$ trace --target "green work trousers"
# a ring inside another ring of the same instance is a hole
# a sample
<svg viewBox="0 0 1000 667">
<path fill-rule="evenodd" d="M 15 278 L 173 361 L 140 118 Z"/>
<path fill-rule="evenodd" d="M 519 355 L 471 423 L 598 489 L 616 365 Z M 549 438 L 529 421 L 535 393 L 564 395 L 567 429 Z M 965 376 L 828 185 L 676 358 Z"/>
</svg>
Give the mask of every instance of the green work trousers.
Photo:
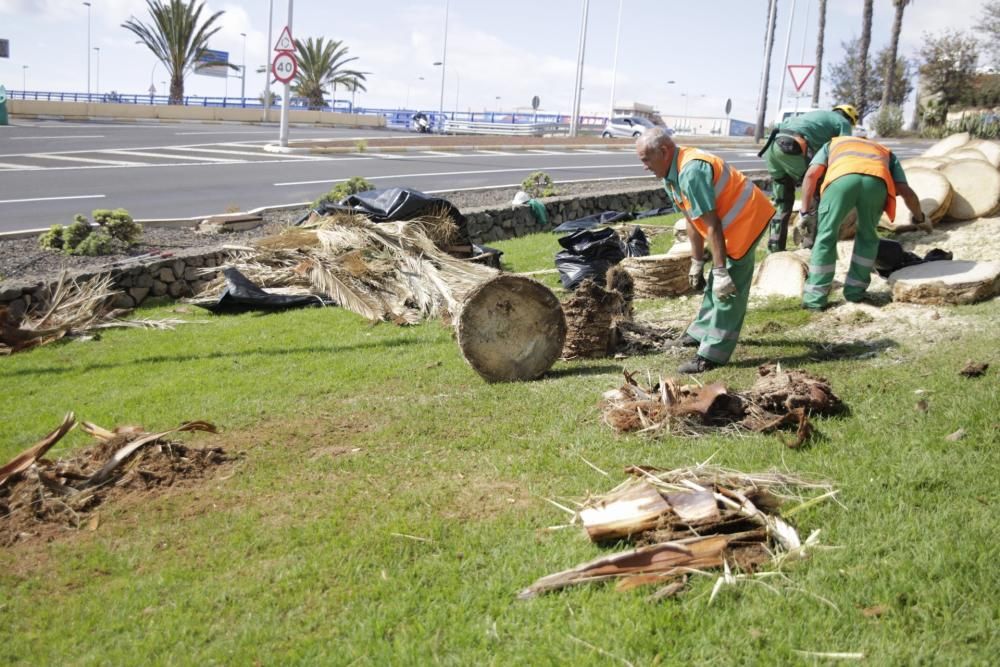
<svg viewBox="0 0 1000 667">
<path fill-rule="evenodd" d="M 852 209 L 857 209 L 857 228 L 849 270 L 844 282 L 843 292 L 846 300 L 854 302 L 861 300 L 870 283 L 870 277 L 878 248 L 878 239 L 876 228 L 887 198 L 887 187 L 883 180 L 874 176 L 858 174 L 849 174 L 832 181 L 823 193 L 818 210 L 817 234 L 811 255 L 808 278 L 804 289 L 803 302 L 807 308 L 819 309 L 826 305 L 833 282 L 837 258 L 837 244 L 839 229 L 843 220 Z"/>
<path fill-rule="evenodd" d="M 699 341 L 698 355 L 717 364 L 725 364 L 731 356 L 736 346 L 746 313 L 754 267 L 757 241 L 739 261 L 726 257 L 726 267 L 737 289 L 737 293 L 729 299 L 725 300 L 718 299 L 712 291 L 714 276 L 710 271 L 704 292 L 701 308 L 695 320 L 687 329 L 687 334 Z"/>
<path fill-rule="evenodd" d="M 789 155 L 782 152 L 776 143 L 772 143 L 764 157 L 772 183 L 772 199 L 776 212 L 770 223 L 769 232 L 768 248 L 770 252 L 782 251 L 786 249 L 788 228 L 794 202 L 796 185 L 801 181 L 808 166 L 804 155 Z"/>
</svg>

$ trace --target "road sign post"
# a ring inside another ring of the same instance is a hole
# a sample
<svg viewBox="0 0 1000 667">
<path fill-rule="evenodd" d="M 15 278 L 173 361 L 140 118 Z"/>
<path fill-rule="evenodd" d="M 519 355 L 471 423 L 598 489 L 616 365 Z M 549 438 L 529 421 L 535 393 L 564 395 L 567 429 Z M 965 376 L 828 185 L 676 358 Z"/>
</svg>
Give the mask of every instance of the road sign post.
<svg viewBox="0 0 1000 667">
<path fill-rule="evenodd" d="M 294 78 L 297 71 L 297 65 L 294 54 L 295 44 L 290 28 L 293 23 L 293 0 L 288 0 L 288 15 L 287 22 L 280 35 L 275 47 L 277 54 L 272 63 L 272 71 L 277 78 L 278 72 L 278 65 L 282 66 L 283 76 L 287 74 L 287 80 L 284 80 L 283 95 L 279 128 L 279 146 L 288 147 L 288 131 L 290 100 L 290 83 Z M 289 71 L 288 67 L 288 59 L 292 60 Z"/>
</svg>

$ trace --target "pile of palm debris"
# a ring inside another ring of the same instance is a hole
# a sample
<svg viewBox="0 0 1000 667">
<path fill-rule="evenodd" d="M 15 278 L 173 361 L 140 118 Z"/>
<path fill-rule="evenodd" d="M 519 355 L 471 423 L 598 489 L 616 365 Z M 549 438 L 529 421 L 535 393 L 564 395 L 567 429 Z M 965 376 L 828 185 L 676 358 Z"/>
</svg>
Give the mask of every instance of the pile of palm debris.
<svg viewBox="0 0 1000 667">
<path fill-rule="evenodd" d="M 0 307 L 0 356 L 8 355 L 52 342 L 67 337 L 83 338 L 96 336 L 99 330 L 111 328 L 141 328 L 168 329 L 184 321 L 170 319 L 164 320 L 122 319 L 130 311 L 112 308 L 111 304 L 116 294 L 111 276 L 106 274 L 81 283 L 71 279 L 64 272 L 38 306 L 30 314 L 16 317 L 5 307 Z"/>
<path fill-rule="evenodd" d="M 118 427 L 113 432 L 88 422 L 81 422 L 79 427 L 96 439 L 95 443 L 71 458 L 52 461 L 42 457 L 77 424 L 74 414 L 68 413 L 58 428 L 0 468 L 0 546 L 9 546 L 24 539 L 87 527 L 94 529 L 98 520 L 95 510 L 108 500 L 126 493 L 171 486 L 180 481 L 204 477 L 209 469 L 232 460 L 222 448 L 190 448 L 166 438 L 173 433 L 188 431 L 218 432 L 212 424 L 200 421 L 188 422 L 173 430 L 150 433 L 137 426 Z"/>
<path fill-rule="evenodd" d="M 258 240 L 252 247 L 239 248 L 242 252 L 228 264 L 260 287 L 285 294 L 312 295 L 335 303 L 370 320 L 412 324 L 422 319 L 455 315 L 465 295 L 477 286 L 498 274 L 497 270 L 450 255 L 441 248 L 449 245 L 457 232 L 457 226 L 449 216 L 427 217 L 414 220 L 375 223 L 361 215 L 336 213 L 314 219 L 307 228 L 292 227 L 277 235 Z M 216 302 L 228 286 L 221 275 L 189 302 L 205 307 Z"/>
<path fill-rule="evenodd" d="M 762 580 L 768 577 L 783 576 L 779 571 L 758 572 L 763 565 L 779 565 L 788 559 L 808 556 L 808 550 L 818 545 L 818 529 L 803 542 L 795 528 L 785 520 L 800 510 L 837 494 L 828 482 L 811 481 L 780 473 L 745 474 L 702 464 L 698 467 L 666 471 L 650 467 L 628 467 L 625 472 L 631 477 L 605 495 L 587 498 L 576 511 L 557 505 L 574 516 L 570 525 L 582 525 L 592 543 L 632 542 L 636 548 L 601 557 L 568 570 L 544 576 L 518 594 L 522 599 L 580 584 L 615 580 L 618 592 L 654 585 L 653 601 L 678 594 L 692 575 L 714 576 L 708 570 L 722 570 L 711 593 L 712 600 L 723 585 L 753 582 L 773 588 Z M 792 499 L 799 504 L 780 515 L 778 509 Z"/>
<path fill-rule="evenodd" d="M 716 429 L 746 430 L 761 433 L 771 432 L 783 426 L 794 426 L 797 432 L 795 441 L 786 444 L 793 448 L 801 445 L 813 434 L 809 416 L 836 414 L 844 409 L 843 403 L 833 392 L 827 380 L 799 369 L 783 370 L 779 365 L 767 364 L 758 368 L 758 378 L 750 389 L 744 392 L 732 392 L 721 382 L 704 385 L 680 385 L 673 378 L 661 379 L 649 389 L 641 387 L 632 373 L 625 372 L 625 383 L 621 388 L 605 392 L 602 405 L 604 422 L 619 432 L 639 432 L 656 434 L 697 435 Z"/>
<path fill-rule="evenodd" d="M 606 276 L 607 288 L 588 278 L 583 280 L 568 299 L 561 303 L 567 324 L 567 334 L 562 356 L 566 359 L 585 358 L 619 357 L 665 351 L 681 332 L 674 328 L 660 328 L 634 320 L 633 298 L 635 289 L 633 277 L 618 265 L 608 270 Z"/>
</svg>

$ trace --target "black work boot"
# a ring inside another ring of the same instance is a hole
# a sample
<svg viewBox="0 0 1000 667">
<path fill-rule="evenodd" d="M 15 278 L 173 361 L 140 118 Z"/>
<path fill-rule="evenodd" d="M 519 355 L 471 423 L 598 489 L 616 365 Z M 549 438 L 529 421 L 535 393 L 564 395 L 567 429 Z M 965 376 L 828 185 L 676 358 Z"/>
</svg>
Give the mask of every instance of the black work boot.
<svg viewBox="0 0 1000 667">
<path fill-rule="evenodd" d="M 686 374 L 698 374 L 715 368 L 719 365 L 711 361 L 700 356 L 696 355 L 692 359 L 678 367 L 678 372 Z"/>
<path fill-rule="evenodd" d="M 669 343 L 669 347 L 674 348 L 679 347 L 694 348 L 700 346 L 700 341 L 689 334 L 685 333 L 675 340 Z"/>
</svg>

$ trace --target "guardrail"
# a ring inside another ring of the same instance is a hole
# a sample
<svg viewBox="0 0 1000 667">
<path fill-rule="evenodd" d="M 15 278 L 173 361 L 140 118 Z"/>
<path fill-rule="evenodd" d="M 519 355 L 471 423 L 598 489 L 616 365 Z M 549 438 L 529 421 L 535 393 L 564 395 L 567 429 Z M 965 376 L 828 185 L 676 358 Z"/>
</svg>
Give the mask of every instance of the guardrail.
<svg viewBox="0 0 1000 667">
<path fill-rule="evenodd" d="M 506 123 L 478 122 L 459 120 L 445 119 L 441 129 L 444 133 L 463 134 L 481 134 L 519 136 L 543 136 L 547 134 L 553 134 L 560 131 L 561 126 L 556 123 Z"/>
</svg>

